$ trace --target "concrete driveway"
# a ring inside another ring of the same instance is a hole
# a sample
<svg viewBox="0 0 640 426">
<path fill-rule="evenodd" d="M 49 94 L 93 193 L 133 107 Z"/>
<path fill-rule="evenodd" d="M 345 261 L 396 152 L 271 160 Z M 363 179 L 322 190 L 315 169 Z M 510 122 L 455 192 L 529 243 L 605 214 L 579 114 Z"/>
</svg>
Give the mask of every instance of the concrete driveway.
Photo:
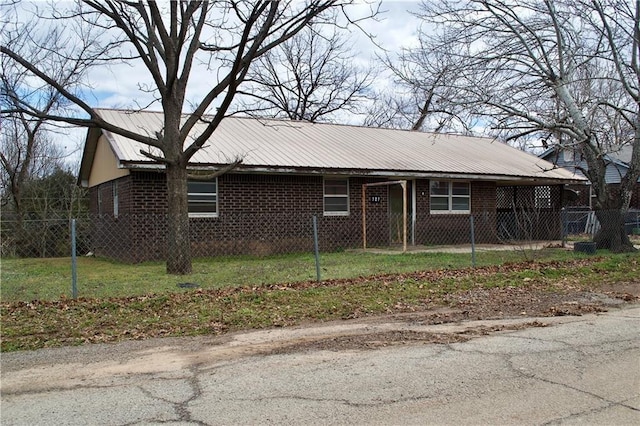
<svg viewBox="0 0 640 426">
<path fill-rule="evenodd" d="M 114 425 L 319 424 L 549 424 L 640 425 L 640 306 L 633 305 L 609 312 L 584 316 L 471 322 L 425 327 L 414 317 L 336 322 L 306 327 L 258 331 L 227 336 L 154 340 L 2 354 L 1 425 Z M 389 333 L 423 336 L 425 341 L 385 340 Z M 353 342 L 340 350 L 326 350 L 324 342 Z"/>
</svg>

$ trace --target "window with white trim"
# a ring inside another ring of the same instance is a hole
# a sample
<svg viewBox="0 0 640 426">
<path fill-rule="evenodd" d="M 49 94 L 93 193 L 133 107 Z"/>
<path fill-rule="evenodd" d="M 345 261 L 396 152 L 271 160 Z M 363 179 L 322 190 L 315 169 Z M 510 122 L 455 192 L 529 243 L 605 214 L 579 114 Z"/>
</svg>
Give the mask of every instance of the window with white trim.
<svg viewBox="0 0 640 426">
<path fill-rule="evenodd" d="M 324 216 L 345 216 L 349 214 L 349 191 L 348 178 L 324 178 Z"/>
<path fill-rule="evenodd" d="M 218 197 L 217 195 L 218 183 L 217 178 L 212 181 L 187 181 L 188 191 L 188 207 L 189 217 L 218 217 Z"/>
<path fill-rule="evenodd" d="M 470 213 L 470 182 L 438 181 L 430 180 L 430 211 L 432 214 L 447 213 Z"/>
</svg>

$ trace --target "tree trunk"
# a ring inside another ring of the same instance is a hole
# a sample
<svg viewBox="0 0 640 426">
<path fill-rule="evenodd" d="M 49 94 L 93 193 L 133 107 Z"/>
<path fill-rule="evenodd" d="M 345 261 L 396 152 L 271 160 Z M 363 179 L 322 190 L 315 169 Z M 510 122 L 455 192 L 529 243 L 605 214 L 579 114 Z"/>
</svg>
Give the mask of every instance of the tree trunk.
<svg viewBox="0 0 640 426">
<path fill-rule="evenodd" d="M 634 247 L 625 231 L 625 216 L 628 210 L 623 204 L 620 192 L 609 188 L 609 196 L 600 208 L 596 208 L 595 214 L 600 224 L 600 228 L 594 237 L 594 241 L 598 249 L 606 249 L 618 253 L 635 251 Z"/>
<path fill-rule="evenodd" d="M 168 274 L 184 275 L 192 273 L 191 253 L 189 229 L 188 204 L 187 199 L 187 170 L 179 165 L 167 164 L 167 194 L 168 198 L 167 237 L 167 258 L 166 262 Z"/>
</svg>

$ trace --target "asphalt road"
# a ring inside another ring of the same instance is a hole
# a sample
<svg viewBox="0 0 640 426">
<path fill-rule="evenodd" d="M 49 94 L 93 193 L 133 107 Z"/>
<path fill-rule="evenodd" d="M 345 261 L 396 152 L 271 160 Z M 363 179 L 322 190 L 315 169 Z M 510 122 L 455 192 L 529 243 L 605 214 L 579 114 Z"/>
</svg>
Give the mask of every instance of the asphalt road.
<svg viewBox="0 0 640 426">
<path fill-rule="evenodd" d="M 186 425 L 253 424 L 555 424 L 640 425 L 640 305 L 631 305 L 618 310 L 586 316 L 473 322 L 425 327 L 415 317 L 350 321 L 304 327 L 243 333 L 218 338 L 210 337 L 156 340 L 2 354 L 1 425 L 103 425 L 164 424 Z M 392 334 L 424 336 L 424 341 L 384 340 Z M 339 351 L 336 342 L 351 342 Z"/>
</svg>

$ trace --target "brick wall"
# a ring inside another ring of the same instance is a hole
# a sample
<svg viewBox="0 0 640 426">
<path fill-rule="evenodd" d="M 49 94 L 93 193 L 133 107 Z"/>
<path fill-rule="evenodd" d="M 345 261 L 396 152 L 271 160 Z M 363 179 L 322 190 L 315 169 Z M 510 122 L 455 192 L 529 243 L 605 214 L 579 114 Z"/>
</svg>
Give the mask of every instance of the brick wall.
<svg viewBox="0 0 640 426">
<path fill-rule="evenodd" d="M 219 178 L 219 213 L 217 218 L 191 218 L 191 238 L 197 251 L 215 254 L 235 254 L 246 253 L 264 255 L 274 253 L 308 251 L 313 249 L 312 231 L 313 215 L 318 219 L 319 244 L 322 250 L 333 250 L 360 246 L 362 239 L 361 204 L 362 200 L 361 187 L 363 183 L 377 180 L 358 178 L 349 178 L 349 198 L 350 210 L 347 216 L 324 216 L 323 176 L 246 175 L 229 174 Z M 388 220 L 380 221 L 382 211 L 386 212 L 387 203 L 367 206 L 373 216 L 368 231 L 378 240 L 387 234 Z M 372 188 L 367 195 L 379 194 L 384 189 Z"/>
<path fill-rule="evenodd" d="M 189 223 L 193 257 L 239 254 L 253 254 L 262 255 L 313 250 L 312 217 L 317 216 L 320 248 L 324 251 L 361 247 L 363 242 L 362 229 L 362 185 L 366 183 L 385 182 L 384 178 L 350 177 L 349 182 L 349 216 L 324 216 L 323 211 L 323 176 L 311 176 L 227 174 L 218 178 L 218 218 L 192 218 Z M 97 254 L 134 262 L 167 258 L 166 230 L 167 222 L 166 180 L 162 172 L 134 172 L 118 180 L 119 206 L 119 218 L 113 217 L 112 181 L 90 189 L 92 212 L 97 212 L 97 192 L 102 192 L 103 215 L 95 216 L 94 249 Z M 418 245 L 470 243 L 470 220 L 468 214 L 446 214 L 430 215 L 429 210 L 429 180 L 421 179 L 410 183 L 415 186 L 415 192 L 409 191 L 410 198 L 415 194 L 417 210 L 415 236 Z M 494 182 L 472 182 L 471 187 L 471 208 L 474 219 L 476 243 L 493 243 L 498 241 L 499 218 L 496 212 L 496 186 Z M 367 221 L 367 246 L 388 246 L 390 242 L 389 186 L 373 186 L 366 189 Z"/>
<path fill-rule="evenodd" d="M 166 178 L 164 173 L 156 172 L 132 172 L 130 176 L 131 178 L 130 212 L 137 214 L 143 214 L 147 213 L 154 214 L 166 214 L 167 210 L 167 199 Z"/>
<path fill-rule="evenodd" d="M 430 196 L 428 180 L 416 180 L 417 207 L 416 230 L 416 243 L 423 245 L 460 244 L 469 244 L 471 231 L 469 214 L 430 214 Z M 471 213 L 474 217 L 475 242 L 480 243 L 497 243 L 496 230 L 496 186 L 494 182 L 477 181 L 471 183 Z"/>
<path fill-rule="evenodd" d="M 167 207 L 165 174 L 156 172 L 132 172 L 130 175 L 90 188 L 90 210 L 92 217 L 92 250 L 97 255 L 130 262 L 137 262 L 155 259 L 164 259 L 166 254 L 166 215 Z M 117 182 L 118 204 L 118 216 L 114 216 L 113 192 L 114 182 Z M 101 209 L 98 208 L 98 193 L 101 198 Z"/>
<path fill-rule="evenodd" d="M 472 185 L 472 199 L 471 203 L 472 213 L 474 217 L 475 238 L 477 243 L 495 243 L 497 240 L 497 225 L 496 206 L 497 200 L 496 193 L 497 189 L 495 182 L 474 182 Z"/>
<path fill-rule="evenodd" d="M 362 199 L 361 188 L 363 183 L 380 181 L 380 179 L 349 178 L 350 213 L 346 216 L 323 216 L 323 176 L 300 176 L 227 174 L 218 179 L 218 218 L 191 218 L 190 223 L 190 235 L 194 257 L 232 254 L 254 254 L 263 255 L 275 253 L 311 251 L 313 247 L 312 216 L 317 216 L 321 250 L 333 250 L 360 246 L 362 242 Z M 128 176 L 118 180 L 119 202 L 119 217 L 113 217 L 112 181 L 90 189 L 91 210 L 94 214 L 93 244 L 96 254 L 135 262 L 166 258 L 166 214 L 167 210 L 165 174 L 154 172 L 133 172 Z M 369 204 L 368 211 L 371 216 L 368 229 L 371 238 L 380 244 L 386 244 L 388 233 L 386 187 L 368 189 L 367 196 L 378 195 L 383 201 L 378 204 Z M 102 214 L 97 214 L 97 192 L 102 194 Z"/>
<path fill-rule="evenodd" d="M 131 219 L 129 215 L 132 184 L 130 176 L 126 176 L 113 181 L 106 182 L 89 189 L 89 199 L 91 219 L 91 234 L 90 250 L 99 256 L 104 256 L 126 261 L 131 261 L 130 253 L 134 252 L 131 228 Z M 114 215 L 114 185 L 117 185 L 118 215 Z M 101 209 L 98 208 L 99 196 L 101 200 Z"/>
</svg>

